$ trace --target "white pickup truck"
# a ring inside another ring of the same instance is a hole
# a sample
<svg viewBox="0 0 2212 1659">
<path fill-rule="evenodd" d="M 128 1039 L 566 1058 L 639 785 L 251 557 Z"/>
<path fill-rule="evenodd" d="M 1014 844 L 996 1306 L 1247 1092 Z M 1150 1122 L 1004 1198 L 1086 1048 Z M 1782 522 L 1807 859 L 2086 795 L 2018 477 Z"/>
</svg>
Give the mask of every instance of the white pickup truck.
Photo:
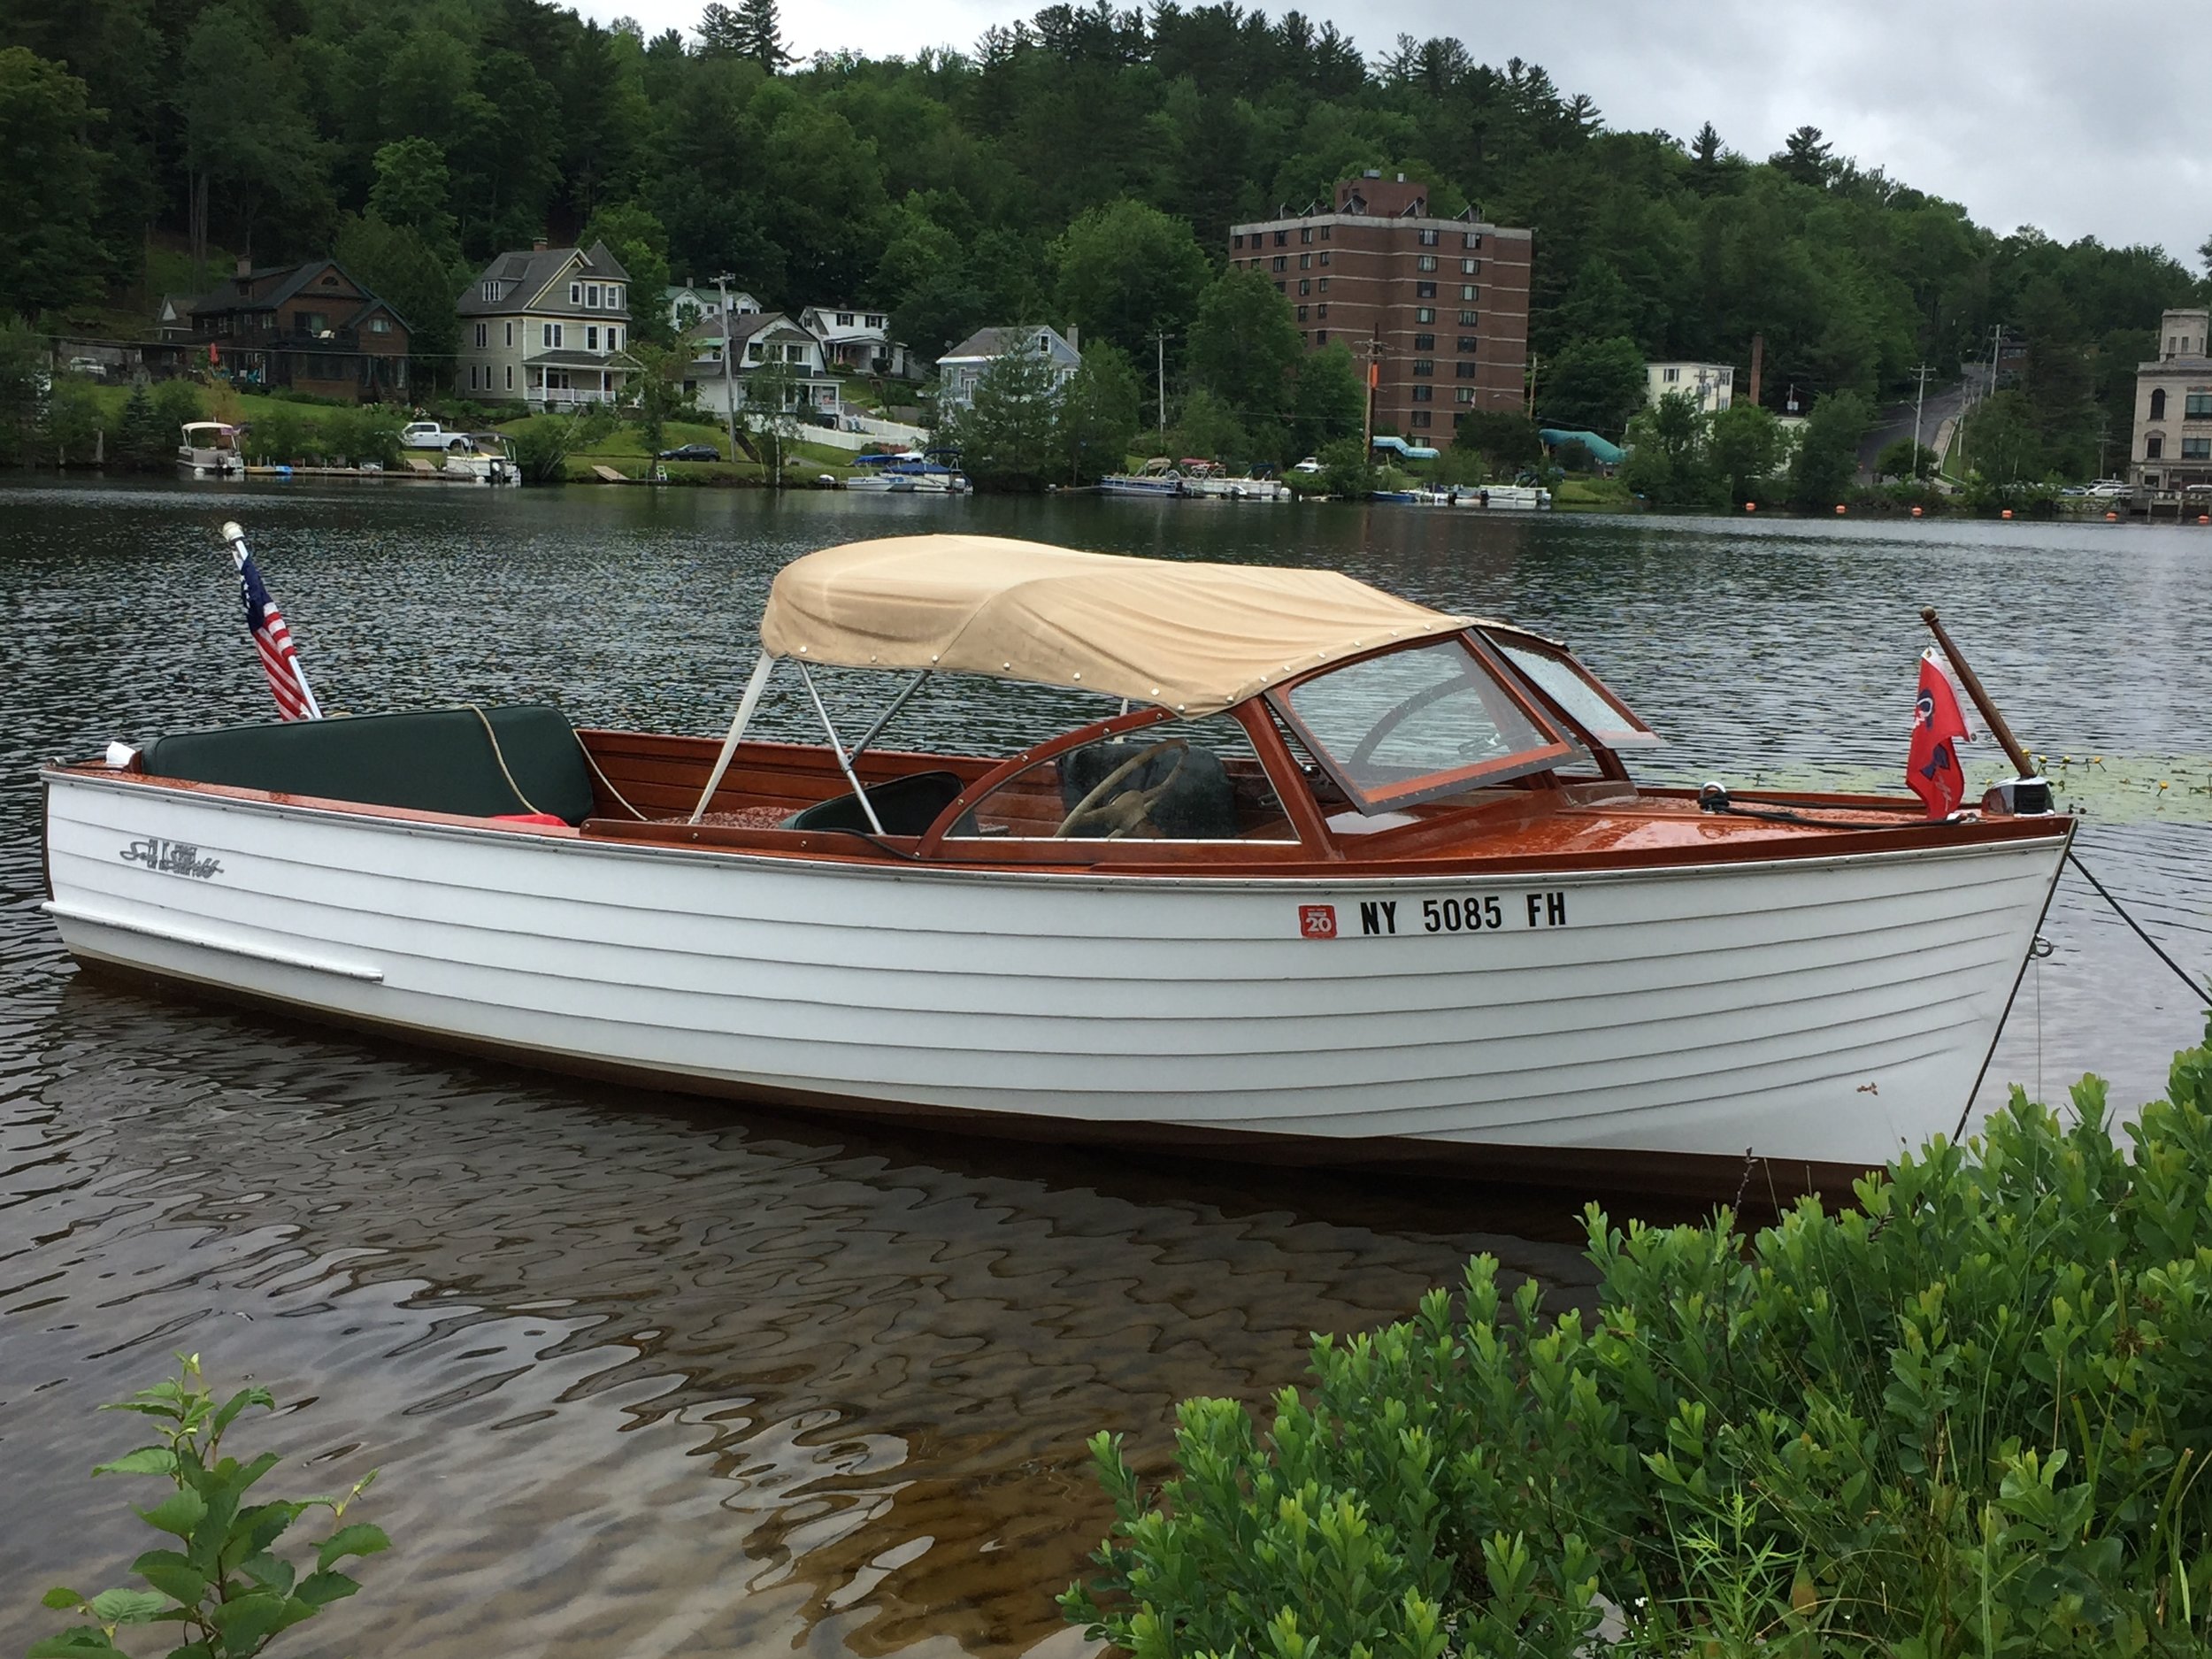
<svg viewBox="0 0 2212 1659">
<path fill-rule="evenodd" d="M 419 421 L 408 424 L 401 430 L 402 447 L 411 449 L 442 450 L 451 453 L 465 453 L 471 446 L 466 434 L 443 430 L 436 421 Z"/>
</svg>

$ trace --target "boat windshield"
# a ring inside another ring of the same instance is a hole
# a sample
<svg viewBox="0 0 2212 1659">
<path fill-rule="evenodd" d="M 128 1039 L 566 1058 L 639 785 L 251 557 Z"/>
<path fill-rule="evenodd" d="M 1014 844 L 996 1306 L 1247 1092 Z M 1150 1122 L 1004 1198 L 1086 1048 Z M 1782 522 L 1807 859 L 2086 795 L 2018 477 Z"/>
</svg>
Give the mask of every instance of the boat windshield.
<svg viewBox="0 0 2212 1659">
<path fill-rule="evenodd" d="M 1379 812 L 1556 765 L 1574 754 L 1569 741 L 1463 635 L 1347 663 L 1268 694 L 1315 758 L 1363 812 Z"/>
<path fill-rule="evenodd" d="M 1547 640 L 1494 627 L 1485 627 L 1483 635 L 1544 695 L 1605 748 L 1618 748 L 1663 744 L 1664 740 L 1640 718 L 1627 705 L 1575 657 Z"/>
</svg>

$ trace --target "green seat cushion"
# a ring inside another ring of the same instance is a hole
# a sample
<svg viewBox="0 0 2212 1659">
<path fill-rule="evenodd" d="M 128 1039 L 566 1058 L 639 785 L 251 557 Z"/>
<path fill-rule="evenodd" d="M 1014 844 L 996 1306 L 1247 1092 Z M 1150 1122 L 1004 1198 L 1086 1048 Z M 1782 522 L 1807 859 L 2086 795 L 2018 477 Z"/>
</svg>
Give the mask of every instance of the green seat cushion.
<svg viewBox="0 0 2212 1659">
<path fill-rule="evenodd" d="M 548 705 L 482 706 L 498 741 L 496 754 L 478 714 L 468 707 L 241 726 L 162 736 L 145 747 L 142 764 L 150 775 L 369 804 L 484 817 L 541 810 L 579 825 L 595 808 L 591 780 L 579 741 L 565 714 Z M 515 782 L 511 786 L 500 765 L 501 754 Z"/>
</svg>

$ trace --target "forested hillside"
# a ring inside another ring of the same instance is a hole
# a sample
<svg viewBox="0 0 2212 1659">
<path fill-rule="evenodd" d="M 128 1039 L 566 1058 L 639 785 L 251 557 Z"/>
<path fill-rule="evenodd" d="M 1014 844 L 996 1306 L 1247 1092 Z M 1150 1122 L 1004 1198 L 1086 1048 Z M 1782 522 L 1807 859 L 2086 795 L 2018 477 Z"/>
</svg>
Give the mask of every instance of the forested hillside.
<svg viewBox="0 0 2212 1659">
<path fill-rule="evenodd" d="M 1679 111 L 1680 137 L 1609 129 L 1599 109 L 1525 62 L 1485 65 L 1455 40 L 1400 41 L 1382 53 L 1292 12 L 1274 20 L 1235 5 L 1049 8 L 957 50 L 900 60 L 853 50 L 795 65 L 781 50 L 770 0 L 710 7 L 692 35 L 603 27 L 536 0 L 13 0 L 1 13 L 0 117 L 11 164 L 0 179 L 0 310 L 50 318 L 147 302 L 149 245 L 249 251 L 257 264 L 336 250 L 408 312 L 431 359 L 470 263 L 534 237 L 607 234 L 645 282 L 725 271 L 773 305 L 847 300 L 887 306 L 926 354 L 983 322 L 1045 318 L 1135 349 L 1156 327 L 1170 334 L 1171 375 L 1233 219 L 1304 207 L 1361 167 L 1402 170 L 1428 181 L 1433 203 L 1535 231 L 1533 349 L 1559 367 L 1546 412 L 1618 423 L 1610 409 L 1576 407 L 1578 354 L 1623 337 L 1646 353 L 1747 363 L 1753 334 L 1764 334 L 1767 394 L 1901 393 L 1913 365 L 1985 357 L 1995 326 L 2026 338 L 2036 422 L 2053 447 L 2093 443 L 2165 306 L 2195 292 L 2193 275 L 2159 250 L 1996 234 L 1951 204 L 1832 153 L 1810 127 L 1765 162 L 1738 155 L 1701 110 Z M 1101 215 L 1125 198 L 1157 214 Z"/>
</svg>

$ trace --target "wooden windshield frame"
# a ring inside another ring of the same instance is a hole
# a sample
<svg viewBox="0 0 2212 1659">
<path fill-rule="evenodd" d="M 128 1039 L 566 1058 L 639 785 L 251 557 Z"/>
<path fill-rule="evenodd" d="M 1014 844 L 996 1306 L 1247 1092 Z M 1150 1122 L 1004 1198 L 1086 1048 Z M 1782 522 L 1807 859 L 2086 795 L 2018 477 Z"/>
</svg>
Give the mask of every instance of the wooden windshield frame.
<svg viewBox="0 0 2212 1659">
<path fill-rule="evenodd" d="M 1479 787 L 1550 771 L 1573 760 L 1583 746 L 1571 730 L 1563 730 L 1547 705 L 1529 694 L 1521 677 L 1473 629 L 1395 643 L 1329 664 L 1267 688 L 1262 697 L 1363 816 L 1374 816 Z M 1547 741 L 1536 749 L 1521 750 L 1502 759 L 1421 775 L 1399 785 L 1378 789 L 1359 785 L 1294 710 L 1292 696 L 1302 685 L 1380 657 L 1450 642 L 1459 642 L 1498 690 Z"/>
</svg>

